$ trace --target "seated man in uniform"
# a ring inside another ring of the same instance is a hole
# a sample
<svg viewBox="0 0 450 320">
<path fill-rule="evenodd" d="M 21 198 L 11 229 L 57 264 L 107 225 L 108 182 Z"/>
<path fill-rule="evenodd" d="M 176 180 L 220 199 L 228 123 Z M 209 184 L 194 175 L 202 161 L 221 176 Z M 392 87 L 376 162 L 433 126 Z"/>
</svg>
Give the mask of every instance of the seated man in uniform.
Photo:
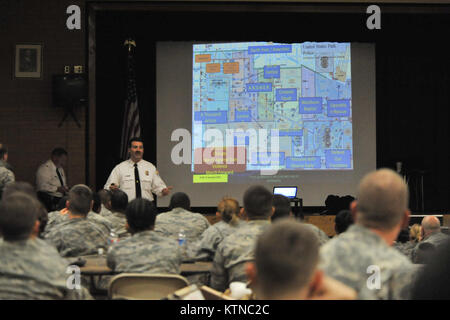
<svg viewBox="0 0 450 320">
<path fill-rule="evenodd" d="M 113 245 L 107 256 L 107 265 L 113 270 L 117 272 L 140 273 L 160 273 L 179 274 L 182 258 L 178 243 L 174 240 L 160 235 L 153 230 L 155 224 L 156 210 L 153 204 L 147 199 L 139 198 L 130 202 L 126 210 L 127 227 L 132 235 L 132 237 L 119 241 Z"/>
<path fill-rule="evenodd" d="M 428 243 L 436 248 L 440 246 L 447 241 L 449 237 L 445 234 L 441 232 L 441 228 L 439 219 L 434 216 L 427 216 L 422 219 L 420 230 L 421 234 L 421 240 L 415 247 L 412 251 L 411 254 L 412 261 L 419 264 L 417 256 L 420 249 L 422 243 Z M 427 248 L 424 245 L 423 248 Z"/>
<path fill-rule="evenodd" d="M 68 278 L 66 261 L 59 256 L 58 252 L 44 241 L 36 237 L 39 229 L 39 223 L 38 219 L 40 205 L 36 199 L 22 192 L 16 192 L 7 196 L 0 204 L 0 231 L 4 238 L 0 245 L 0 299 L 93 299 L 84 287 L 69 289 L 67 285 Z"/>
<path fill-rule="evenodd" d="M 62 257 L 74 257 L 83 255 L 96 254 L 99 248 L 106 248 L 108 245 L 108 239 L 109 235 L 102 226 L 95 222 L 88 219 L 87 216 L 92 208 L 92 193 L 89 187 L 82 185 L 76 185 L 70 189 L 67 204 L 68 211 L 67 214 L 67 220 L 59 224 L 46 235 L 46 239 L 55 246 Z"/>
<path fill-rule="evenodd" d="M 271 300 L 289 300 L 322 299 L 332 300 L 339 299 L 356 299 L 356 292 L 335 280 L 327 277 L 317 268 L 319 257 L 319 243 L 317 234 L 306 224 L 284 218 L 278 221 L 268 228 L 258 239 L 255 251 L 255 261 L 248 263 L 246 268 L 248 277 L 250 279 L 254 297 L 258 299 Z"/>
<path fill-rule="evenodd" d="M 130 234 L 126 228 L 126 224 L 127 222 L 125 213 L 128 203 L 128 197 L 126 193 L 119 189 L 115 189 L 110 192 L 111 196 L 110 197 L 110 205 L 111 211 L 103 216 L 110 222 L 112 228 L 119 237 L 122 238 L 130 236 Z"/>
<path fill-rule="evenodd" d="M 191 249 L 192 253 L 191 254 L 195 260 L 203 260 L 212 261 L 218 246 L 225 237 L 237 230 L 237 228 L 244 222 L 238 218 L 240 209 L 238 201 L 232 198 L 224 197 L 219 203 L 217 208 L 216 217 L 221 220 L 212 225 L 202 233 L 200 240 L 193 244 Z"/>
<path fill-rule="evenodd" d="M 213 262 L 213 267 L 211 271 L 211 288 L 221 291 L 225 291 L 228 287 L 230 283 L 235 281 L 246 282 L 247 278 L 245 271 L 245 263 L 254 259 L 254 246 L 259 235 L 270 226 L 270 218 L 274 211 L 273 202 L 273 196 L 271 192 L 262 186 L 252 186 L 245 192 L 243 200 L 244 204 L 244 212 L 246 216 L 247 222 L 242 224 L 236 231 L 225 238 L 218 246 Z"/>
<path fill-rule="evenodd" d="M 190 212 L 190 200 L 187 194 L 178 191 L 177 193 L 173 194 L 170 201 L 169 207 L 171 211 L 159 214 L 156 218 L 155 230 L 163 235 L 177 240 L 180 230 L 184 232 L 187 246 L 199 239 L 201 235 L 210 225 L 207 219 L 202 214 Z"/>
<path fill-rule="evenodd" d="M 357 200 L 352 203 L 351 209 L 355 222 L 347 231 L 329 241 L 320 249 L 321 261 L 319 267 L 328 275 L 357 291 L 359 299 L 407 299 L 409 295 L 409 287 L 416 270 L 407 257 L 391 247 L 401 230 L 408 225 L 410 211 L 408 209 L 408 190 L 403 178 L 390 169 L 380 169 L 366 175 L 361 181 L 358 188 Z"/>
</svg>

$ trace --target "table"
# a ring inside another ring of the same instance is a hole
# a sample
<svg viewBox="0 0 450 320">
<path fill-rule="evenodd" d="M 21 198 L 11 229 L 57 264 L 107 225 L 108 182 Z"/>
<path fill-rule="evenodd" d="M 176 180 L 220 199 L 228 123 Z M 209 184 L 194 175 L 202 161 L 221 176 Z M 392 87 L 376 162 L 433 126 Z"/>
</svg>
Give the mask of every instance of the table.
<svg viewBox="0 0 450 320">
<path fill-rule="evenodd" d="M 80 257 L 86 260 L 86 265 L 80 268 L 81 274 L 91 276 L 100 275 L 113 275 L 118 273 L 109 268 L 106 263 L 106 256 L 102 255 L 103 256 L 95 255 L 87 256 Z M 181 275 L 186 276 L 195 274 L 206 273 L 210 271 L 212 267 L 212 262 L 199 261 L 194 263 L 182 263 L 180 267 Z"/>
</svg>

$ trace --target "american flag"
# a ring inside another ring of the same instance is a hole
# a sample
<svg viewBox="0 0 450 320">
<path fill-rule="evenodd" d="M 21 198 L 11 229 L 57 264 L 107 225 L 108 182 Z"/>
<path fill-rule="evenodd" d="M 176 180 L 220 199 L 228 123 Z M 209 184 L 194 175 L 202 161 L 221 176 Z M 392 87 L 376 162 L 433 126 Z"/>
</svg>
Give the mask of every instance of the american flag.
<svg viewBox="0 0 450 320">
<path fill-rule="evenodd" d="M 121 158 L 125 160 L 128 158 L 128 143 L 131 138 L 141 136 L 141 130 L 139 112 L 137 94 L 136 86 L 135 71 L 133 51 L 129 49 L 128 54 L 128 61 L 127 92 L 127 96 L 125 102 L 125 111 L 123 121 L 122 131 L 121 148 Z"/>
</svg>

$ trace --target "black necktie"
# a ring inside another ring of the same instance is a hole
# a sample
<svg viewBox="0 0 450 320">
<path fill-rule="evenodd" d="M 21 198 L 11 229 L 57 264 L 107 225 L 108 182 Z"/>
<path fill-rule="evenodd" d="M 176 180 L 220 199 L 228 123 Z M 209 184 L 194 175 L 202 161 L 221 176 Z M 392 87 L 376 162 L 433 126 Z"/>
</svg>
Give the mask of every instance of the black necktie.
<svg viewBox="0 0 450 320">
<path fill-rule="evenodd" d="M 65 187 L 64 186 L 64 184 L 62 178 L 62 177 L 58 169 L 59 168 L 56 168 L 56 172 L 58 176 L 59 180 L 61 184 L 61 186 Z"/>
<path fill-rule="evenodd" d="M 139 174 L 137 166 L 137 163 L 135 163 L 134 166 L 135 180 L 136 194 L 136 198 L 141 198 L 141 190 L 140 183 Z"/>
</svg>

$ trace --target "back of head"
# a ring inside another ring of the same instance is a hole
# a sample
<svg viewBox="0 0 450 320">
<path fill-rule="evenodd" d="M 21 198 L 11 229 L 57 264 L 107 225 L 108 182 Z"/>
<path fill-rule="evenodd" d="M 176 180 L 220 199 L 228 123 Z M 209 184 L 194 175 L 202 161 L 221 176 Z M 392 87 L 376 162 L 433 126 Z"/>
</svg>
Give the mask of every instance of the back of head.
<svg viewBox="0 0 450 320">
<path fill-rule="evenodd" d="M 302 290 L 308 285 L 315 270 L 319 259 L 319 242 L 317 237 L 311 229 L 307 225 L 288 219 L 281 219 L 269 227 L 259 238 L 256 245 L 255 254 L 255 260 L 257 280 L 256 287 L 258 298 L 265 299 L 271 299 L 288 295 L 289 293 Z"/>
<path fill-rule="evenodd" d="M 450 274 L 448 271 L 450 268 L 450 240 L 447 240 L 446 243 L 439 247 L 431 260 L 420 273 L 412 289 L 412 299 L 421 299 L 419 300 L 427 299 L 438 300 L 449 299 L 450 295 Z"/>
<path fill-rule="evenodd" d="M 10 183 L 6 185 L 3 192 L 3 196 L 6 197 L 10 194 L 17 192 L 22 192 L 27 194 L 33 197 L 36 197 L 36 193 L 35 190 L 31 184 L 27 182 L 20 181 L 16 181 Z"/>
<path fill-rule="evenodd" d="M 272 222 L 278 219 L 283 218 L 287 218 L 290 216 L 291 212 L 291 207 L 289 198 L 279 194 L 275 194 L 274 196 L 273 194 L 273 206 L 275 210 L 271 218 Z"/>
<path fill-rule="evenodd" d="M 62 155 L 66 155 L 66 156 L 68 155 L 67 151 L 63 148 L 59 147 L 52 149 L 51 156 L 54 157 L 61 157 Z"/>
<path fill-rule="evenodd" d="M 43 232 L 47 224 L 48 220 L 48 214 L 47 210 L 43 204 L 38 200 L 34 187 L 30 183 L 21 181 L 16 181 L 8 184 L 6 186 L 3 193 L 3 197 L 5 198 L 14 193 L 19 192 L 24 193 L 28 195 L 37 201 L 38 211 L 38 215 L 37 219 L 40 221 L 39 233 Z"/>
<path fill-rule="evenodd" d="M 88 186 L 81 184 L 72 187 L 69 192 L 68 197 L 69 204 L 68 209 L 73 214 L 85 216 L 88 214 L 91 209 L 91 205 L 92 203 L 93 197 L 91 189 Z"/>
<path fill-rule="evenodd" d="M 380 169 L 366 175 L 361 181 L 358 188 L 357 200 L 358 222 L 368 228 L 372 228 L 382 230 L 391 230 L 401 221 L 407 208 L 409 196 L 407 186 L 401 176 L 392 170 L 388 169 Z"/>
<path fill-rule="evenodd" d="M 38 200 L 22 192 L 16 192 L 11 194 L 10 194 L 0 202 L 0 232 L 6 241 L 14 241 L 23 240 L 29 238 L 36 221 L 39 215 L 39 204 Z"/>
<path fill-rule="evenodd" d="M 219 203 L 217 209 L 217 211 L 221 214 L 223 222 L 229 223 L 233 218 L 238 216 L 240 208 L 239 203 L 236 199 L 229 197 L 224 197 Z"/>
<path fill-rule="evenodd" d="M 110 191 L 105 189 L 102 189 L 97 192 L 98 196 L 99 195 L 101 202 L 103 205 L 107 205 L 110 200 L 111 202 L 111 193 Z"/>
<path fill-rule="evenodd" d="M 438 218 L 434 216 L 426 216 L 428 217 L 424 217 L 421 223 L 422 228 L 424 229 L 424 233 L 427 234 L 431 234 L 435 233 L 440 232 L 440 222 Z"/>
<path fill-rule="evenodd" d="M 178 193 L 174 193 L 171 198 L 170 201 L 169 207 L 171 210 L 177 208 L 182 208 L 189 211 L 191 210 L 190 205 L 190 201 L 189 197 L 186 193 L 180 192 L 176 192 Z"/>
<path fill-rule="evenodd" d="M 101 209 L 101 200 L 97 192 L 92 194 L 93 198 L 93 204 L 92 211 L 96 213 L 100 213 Z"/>
<path fill-rule="evenodd" d="M 0 143 L 0 160 L 4 160 L 5 157 L 8 153 L 8 147 L 7 149 L 6 145 L 1 145 Z"/>
<path fill-rule="evenodd" d="M 420 235 L 421 233 L 420 226 L 419 224 L 416 224 L 412 225 L 409 231 L 409 239 L 414 241 L 415 242 L 419 242 L 420 240 Z"/>
<path fill-rule="evenodd" d="M 132 233 L 134 233 L 151 229 L 154 226 L 156 217 L 156 209 L 151 201 L 143 198 L 136 198 L 129 203 L 127 207 L 125 212 L 128 224 L 131 229 Z"/>
<path fill-rule="evenodd" d="M 127 207 L 128 203 L 128 195 L 120 189 L 116 189 L 111 191 L 110 196 L 111 194 L 111 208 L 113 212 L 119 212 L 124 213 Z"/>
<path fill-rule="evenodd" d="M 342 210 L 336 215 L 335 220 L 335 232 L 339 234 L 345 232 L 348 228 L 348 227 L 354 223 L 352 213 L 348 210 Z"/>
<path fill-rule="evenodd" d="M 269 190 L 262 186 L 253 186 L 248 188 L 244 194 L 243 200 L 244 204 L 244 208 L 247 215 L 248 219 L 267 219 L 271 216 L 272 212 L 273 204 L 273 195 Z"/>
</svg>

